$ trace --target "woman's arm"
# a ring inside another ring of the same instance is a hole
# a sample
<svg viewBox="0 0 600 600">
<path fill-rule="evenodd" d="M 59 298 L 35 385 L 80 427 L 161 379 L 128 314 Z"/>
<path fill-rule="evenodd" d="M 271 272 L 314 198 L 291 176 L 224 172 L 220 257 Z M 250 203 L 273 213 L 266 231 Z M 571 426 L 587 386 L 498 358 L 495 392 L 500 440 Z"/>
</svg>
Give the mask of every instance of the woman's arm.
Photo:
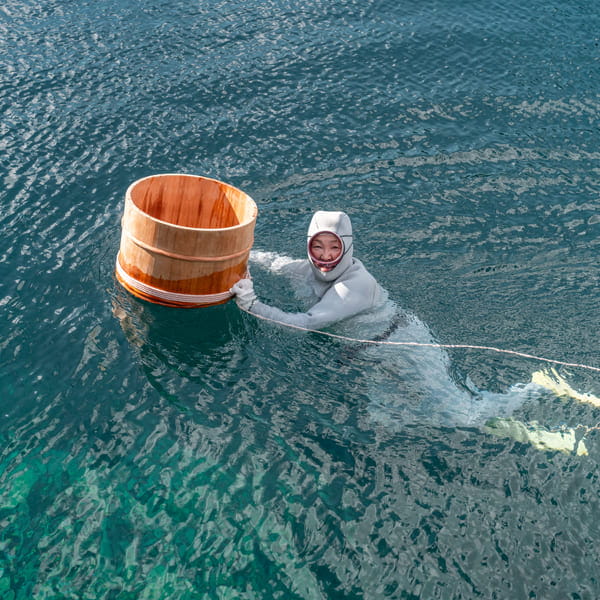
<svg viewBox="0 0 600 600">
<path fill-rule="evenodd" d="M 372 293 L 368 286 L 351 289 L 342 281 L 331 286 L 320 300 L 305 312 L 287 312 L 259 301 L 254 291 L 252 281 L 245 279 L 234 285 L 232 291 L 236 296 L 236 302 L 242 309 L 267 319 L 277 322 L 307 329 L 321 329 L 369 309 L 373 306 Z"/>
</svg>

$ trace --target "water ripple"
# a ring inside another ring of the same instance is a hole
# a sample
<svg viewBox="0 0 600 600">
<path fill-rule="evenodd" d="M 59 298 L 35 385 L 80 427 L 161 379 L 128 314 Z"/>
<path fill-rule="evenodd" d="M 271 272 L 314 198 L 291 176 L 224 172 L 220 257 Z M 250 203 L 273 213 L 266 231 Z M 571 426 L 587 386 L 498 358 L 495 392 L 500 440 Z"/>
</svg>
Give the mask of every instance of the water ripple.
<svg viewBox="0 0 600 600">
<path fill-rule="evenodd" d="M 3 417 L 0 428 L 0 595 L 13 598 L 228 598 L 571 597 L 597 597 L 597 434 L 593 428 L 584 435 L 588 456 L 541 450 L 514 438 L 432 422 L 377 422 L 372 417 L 373 389 L 384 389 L 408 410 L 422 390 L 405 372 L 355 348 L 251 320 L 232 304 L 195 311 L 176 311 L 138 301 L 121 288 L 113 275 L 125 189 L 135 179 L 156 172 L 193 172 L 226 180 L 249 192 L 259 202 L 256 247 L 303 257 L 306 224 L 315 208 L 343 208 L 356 226 L 356 251 L 399 304 L 414 311 L 442 341 L 486 343 L 596 364 L 598 176 L 598 12 L 589 0 L 570 5 L 494 1 L 478 8 L 437 0 L 425 5 L 387 0 L 298 3 L 288 1 L 193 3 L 182 2 L 110 3 L 8 0 L 0 9 L 0 181 L 0 315 L 0 383 Z M 458 351 L 449 356 L 451 377 L 494 392 L 528 381 L 539 364 Z M 549 392 L 523 405 L 516 417 L 548 428 L 575 427 L 579 437 L 599 421 L 597 408 Z M 253 275 L 261 298 L 293 311 L 299 308 L 282 280 L 258 270 Z M 594 376 L 560 371 L 580 391 L 600 392 Z"/>
</svg>

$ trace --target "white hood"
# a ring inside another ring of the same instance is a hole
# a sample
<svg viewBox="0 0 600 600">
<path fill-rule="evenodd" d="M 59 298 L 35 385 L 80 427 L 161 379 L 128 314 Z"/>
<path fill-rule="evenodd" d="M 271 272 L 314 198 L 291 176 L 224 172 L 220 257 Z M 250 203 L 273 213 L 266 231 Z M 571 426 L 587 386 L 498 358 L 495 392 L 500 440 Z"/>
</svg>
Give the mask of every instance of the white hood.
<svg viewBox="0 0 600 600">
<path fill-rule="evenodd" d="M 316 279 L 326 282 L 332 282 L 342 275 L 352 264 L 353 246 L 352 227 L 350 219 L 346 213 L 339 211 L 318 211 L 313 216 L 309 226 L 307 238 L 307 251 L 312 271 Z M 308 252 L 310 241 L 315 235 L 323 232 L 328 232 L 333 233 L 341 239 L 343 244 L 343 255 L 341 260 L 331 271 L 325 272 L 320 271 L 313 263 Z"/>
</svg>

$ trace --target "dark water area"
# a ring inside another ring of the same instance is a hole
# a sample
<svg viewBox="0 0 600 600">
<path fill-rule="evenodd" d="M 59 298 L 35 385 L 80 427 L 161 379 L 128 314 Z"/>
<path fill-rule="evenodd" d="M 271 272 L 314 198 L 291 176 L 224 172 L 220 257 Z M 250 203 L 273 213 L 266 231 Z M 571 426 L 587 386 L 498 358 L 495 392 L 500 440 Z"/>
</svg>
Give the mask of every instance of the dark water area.
<svg viewBox="0 0 600 600">
<path fill-rule="evenodd" d="M 195 310 L 171 309 L 136 300 L 113 277 L 125 191 L 134 180 L 156 173 L 191 173 L 223 180 L 251 194 L 259 208 L 254 248 L 302 258 L 308 221 L 314 210 L 345 210 L 354 221 L 356 253 L 399 305 L 415 313 L 441 343 L 493 346 L 600 368 L 597 346 L 600 161 L 600 11 L 594 2 L 353 1 L 316 2 L 7 1 L 0 8 L 0 595 L 3 599 L 424 599 L 494 598 L 593 599 L 599 597 L 599 408 L 600 378 L 592 369 L 557 366 L 556 375 L 570 387 L 537 395 L 519 407 L 514 417 L 531 436 L 427 420 L 373 419 L 373 409 L 402 405 L 423 382 L 394 368 L 411 354 L 410 348 L 387 349 L 385 354 L 348 352 L 348 343 L 255 320 L 233 303 Z M 457 383 L 500 394 L 552 366 L 532 359 L 477 350 L 451 350 L 449 372 Z M 285 282 L 258 269 L 252 270 L 258 294 L 266 302 L 294 310 Z M 569 431 L 577 442 L 569 448 L 536 443 L 540 431 L 553 439 Z M 438 393 L 439 403 L 451 402 L 450 389 Z"/>
</svg>

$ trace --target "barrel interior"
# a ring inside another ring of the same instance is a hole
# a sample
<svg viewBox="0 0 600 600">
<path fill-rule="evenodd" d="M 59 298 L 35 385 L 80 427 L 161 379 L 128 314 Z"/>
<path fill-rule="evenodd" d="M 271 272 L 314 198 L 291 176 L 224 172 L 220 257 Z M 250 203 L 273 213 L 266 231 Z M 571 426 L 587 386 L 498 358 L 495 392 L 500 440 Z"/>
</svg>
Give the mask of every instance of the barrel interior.
<svg viewBox="0 0 600 600">
<path fill-rule="evenodd" d="M 211 179 L 189 175 L 161 175 L 146 178 L 138 181 L 130 189 L 131 200 L 137 208 L 153 218 L 173 225 L 201 229 L 214 229 L 229 228 L 248 223 L 256 216 L 256 206 L 247 194 L 227 184 Z"/>
</svg>

